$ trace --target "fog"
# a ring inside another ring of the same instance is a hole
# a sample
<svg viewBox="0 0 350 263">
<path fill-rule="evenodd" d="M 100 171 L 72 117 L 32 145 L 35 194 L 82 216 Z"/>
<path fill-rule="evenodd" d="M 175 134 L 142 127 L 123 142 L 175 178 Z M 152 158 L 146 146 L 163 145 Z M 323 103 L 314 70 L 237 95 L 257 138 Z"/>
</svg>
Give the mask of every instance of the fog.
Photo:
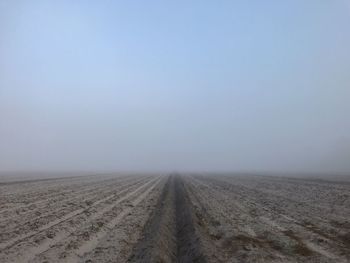
<svg viewBox="0 0 350 263">
<path fill-rule="evenodd" d="M 350 2 L 346 0 L 320 1 L 142 1 L 0 1 L 0 171 L 205 171 L 313 173 L 350 174 Z"/>
</svg>

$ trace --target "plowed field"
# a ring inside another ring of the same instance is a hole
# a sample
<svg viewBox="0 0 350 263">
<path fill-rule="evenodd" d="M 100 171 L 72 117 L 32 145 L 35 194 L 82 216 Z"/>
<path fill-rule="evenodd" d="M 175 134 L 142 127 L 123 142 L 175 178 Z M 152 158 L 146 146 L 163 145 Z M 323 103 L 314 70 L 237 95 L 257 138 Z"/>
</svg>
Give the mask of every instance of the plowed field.
<svg viewBox="0 0 350 263">
<path fill-rule="evenodd" d="M 350 262 L 350 182 L 315 179 L 289 178 L 266 176 L 252 176 L 155 174 L 151 175 L 100 175 L 12 181 L 8 180 L 0 181 L 0 262 Z"/>
</svg>

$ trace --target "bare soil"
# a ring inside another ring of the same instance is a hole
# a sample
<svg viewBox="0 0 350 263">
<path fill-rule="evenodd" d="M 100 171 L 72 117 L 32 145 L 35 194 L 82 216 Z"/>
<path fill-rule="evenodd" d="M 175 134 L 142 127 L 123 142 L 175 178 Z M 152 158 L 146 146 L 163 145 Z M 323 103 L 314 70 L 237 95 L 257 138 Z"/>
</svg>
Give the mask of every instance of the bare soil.
<svg viewBox="0 0 350 263">
<path fill-rule="evenodd" d="M 331 177 L 319 179 L 266 176 L 201 175 L 193 174 L 148 175 L 111 175 L 71 176 L 35 179 L 25 178 L 0 180 L 0 262 L 217 262 L 350 262 L 350 181 L 332 181 Z"/>
</svg>

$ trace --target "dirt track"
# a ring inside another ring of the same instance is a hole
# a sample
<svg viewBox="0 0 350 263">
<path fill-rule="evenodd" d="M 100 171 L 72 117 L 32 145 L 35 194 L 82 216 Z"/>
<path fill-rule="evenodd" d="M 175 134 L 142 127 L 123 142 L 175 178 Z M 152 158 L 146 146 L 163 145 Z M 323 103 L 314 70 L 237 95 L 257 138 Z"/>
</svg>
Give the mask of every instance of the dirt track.
<svg viewBox="0 0 350 263">
<path fill-rule="evenodd" d="M 173 175 L 150 175 L 118 176 L 110 175 L 82 177 L 71 177 L 10 182 L 0 182 L 0 262 L 350 262 L 350 182 L 336 182 L 321 180 L 252 176 L 196 175 Z"/>
</svg>

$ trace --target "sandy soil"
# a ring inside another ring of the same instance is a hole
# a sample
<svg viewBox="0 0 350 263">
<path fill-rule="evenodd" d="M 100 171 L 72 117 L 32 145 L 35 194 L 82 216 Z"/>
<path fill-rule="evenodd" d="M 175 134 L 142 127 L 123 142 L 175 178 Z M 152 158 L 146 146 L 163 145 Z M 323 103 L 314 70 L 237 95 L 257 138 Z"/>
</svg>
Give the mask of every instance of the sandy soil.
<svg viewBox="0 0 350 263">
<path fill-rule="evenodd" d="M 101 175 L 38 179 L 0 180 L 0 262 L 350 262 L 350 181 L 336 181 L 313 178 L 288 178 L 268 176 L 188 175 Z"/>
</svg>

